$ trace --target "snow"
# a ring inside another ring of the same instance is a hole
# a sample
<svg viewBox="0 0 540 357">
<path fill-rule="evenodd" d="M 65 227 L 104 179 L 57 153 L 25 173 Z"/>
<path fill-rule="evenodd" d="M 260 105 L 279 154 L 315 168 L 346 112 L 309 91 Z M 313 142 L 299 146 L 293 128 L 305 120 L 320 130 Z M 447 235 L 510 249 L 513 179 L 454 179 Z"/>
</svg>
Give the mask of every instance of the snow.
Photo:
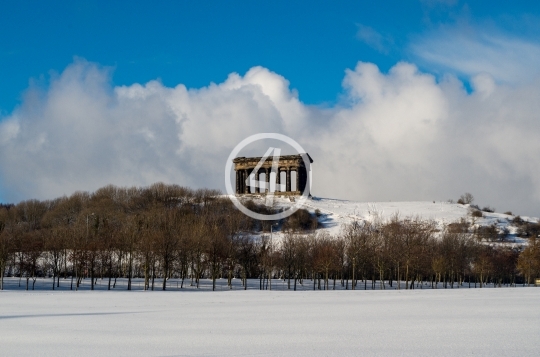
<svg viewBox="0 0 540 357">
<path fill-rule="evenodd" d="M 365 291 L 222 291 L 218 292 L 172 291 L 163 292 L 123 291 L 38 291 L 34 292 L 12 291 L 0 292 L 0 341 L 2 356 L 255 356 L 354 356 L 359 355 L 382 356 L 538 356 L 540 328 L 540 288 L 528 288 Z"/>
<path fill-rule="evenodd" d="M 325 198 L 313 197 L 306 200 L 302 206 L 313 214 L 318 210 L 322 215 L 318 218 L 324 229 L 333 235 L 339 235 L 342 226 L 356 220 L 360 221 L 364 220 L 371 221 L 378 220 L 387 221 L 397 214 L 400 219 L 417 218 L 434 221 L 441 230 L 444 225 L 465 219 L 471 222 L 469 214 L 469 205 L 464 205 L 443 201 L 385 202 L 362 202 Z M 526 244 L 526 240 L 515 237 L 516 227 L 512 225 L 513 216 L 500 213 L 483 212 L 484 217 L 476 219 L 475 224 L 479 226 L 497 225 L 499 229 L 508 228 L 510 235 L 510 241 L 517 244 Z M 277 196 L 274 200 L 275 208 L 283 208 L 287 209 L 295 203 L 287 198 Z M 264 204 L 264 197 L 255 195 L 253 199 L 256 203 Z M 530 222 L 538 222 L 538 218 L 521 216 L 523 220 Z M 279 240 L 281 236 L 279 231 L 275 237 Z"/>
<path fill-rule="evenodd" d="M 397 214 L 401 219 L 418 217 L 422 219 L 430 220 L 434 220 L 441 223 L 449 223 L 457 221 L 467 216 L 467 207 L 461 205 L 444 202 L 376 202 L 372 203 L 366 202 L 360 202 L 330 199 L 315 198 L 305 202 L 305 206 L 314 210 L 318 209 L 323 213 L 327 214 L 329 219 L 328 226 L 333 227 L 339 227 L 344 223 L 348 223 L 354 220 L 366 220 L 371 221 L 378 219 L 385 221 Z"/>
</svg>

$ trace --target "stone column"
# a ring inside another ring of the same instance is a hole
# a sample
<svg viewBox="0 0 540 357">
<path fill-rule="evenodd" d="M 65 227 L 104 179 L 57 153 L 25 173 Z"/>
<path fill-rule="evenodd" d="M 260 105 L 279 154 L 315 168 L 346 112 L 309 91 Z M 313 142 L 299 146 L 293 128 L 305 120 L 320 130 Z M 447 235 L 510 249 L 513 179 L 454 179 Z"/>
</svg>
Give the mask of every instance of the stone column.
<svg viewBox="0 0 540 357">
<path fill-rule="evenodd" d="M 244 195 L 246 192 L 246 186 L 245 182 L 246 174 L 246 170 L 244 169 L 240 171 L 241 181 L 241 191 Z"/>
<path fill-rule="evenodd" d="M 267 173 L 265 175 L 266 179 L 265 190 L 268 194 L 270 191 L 270 182 L 271 168 L 265 168 L 265 172 Z"/>
<path fill-rule="evenodd" d="M 296 167 L 296 191 L 300 191 L 300 168 L 298 167 Z"/>
<path fill-rule="evenodd" d="M 247 169 L 243 169 L 245 170 L 242 170 L 242 189 L 244 194 L 247 193 L 247 185 L 245 181 L 246 181 L 247 175 Z"/>
<path fill-rule="evenodd" d="M 302 170 L 303 172 L 302 167 L 297 167 L 297 175 L 296 180 L 297 184 L 296 187 L 296 191 L 301 192 L 302 192 Z"/>
<path fill-rule="evenodd" d="M 305 167 L 301 167 L 300 170 L 301 173 L 300 178 L 300 190 L 301 192 L 305 191 L 307 184 L 307 168 Z"/>
<path fill-rule="evenodd" d="M 255 188 L 255 193 L 259 193 L 260 191 L 259 182 L 258 182 L 260 178 L 259 175 L 260 177 L 260 172 L 258 169 L 255 173 L 255 181 L 256 179 Z"/>
<path fill-rule="evenodd" d="M 291 190 L 291 171 L 289 167 L 287 167 L 286 176 L 286 192 L 290 192 Z"/>
<path fill-rule="evenodd" d="M 239 182 L 239 190 L 242 195 L 244 192 L 243 175 L 244 170 L 239 170 L 239 178 L 238 176 Z"/>
<path fill-rule="evenodd" d="M 275 192 L 282 191 L 279 188 L 281 183 L 280 180 L 280 171 L 281 173 L 279 166 L 276 173 L 277 177 L 276 175 L 276 181 Z"/>
<path fill-rule="evenodd" d="M 250 193 L 248 183 L 247 185 L 246 181 L 248 178 L 250 173 L 248 168 L 244 172 L 244 176 L 243 180 L 244 184 L 244 193 L 246 193 L 246 194 Z"/>
<path fill-rule="evenodd" d="M 239 170 L 239 177 L 238 175 L 239 183 L 239 193 L 243 194 L 244 192 L 244 184 L 243 180 L 244 174 L 244 170 Z"/>
<path fill-rule="evenodd" d="M 236 190 L 236 194 L 239 194 L 240 193 L 239 184 L 240 183 L 239 178 L 239 171 L 235 170 L 235 178 Z"/>
<path fill-rule="evenodd" d="M 242 171 L 244 170 L 238 170 L 237 173 L 237 180 L 238 193 L 242 194 L 243 193 L 242 178 Z"/>
</svg>

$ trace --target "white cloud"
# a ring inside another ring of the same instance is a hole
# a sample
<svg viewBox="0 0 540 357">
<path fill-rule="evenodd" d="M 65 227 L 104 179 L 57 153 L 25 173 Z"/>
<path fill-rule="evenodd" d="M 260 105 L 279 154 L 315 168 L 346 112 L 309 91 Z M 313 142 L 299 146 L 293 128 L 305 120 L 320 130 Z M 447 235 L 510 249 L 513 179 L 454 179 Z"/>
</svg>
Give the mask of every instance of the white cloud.
<svg viewBox="0 0 540 357">
<path fill-rule="evenodd" d="M 521 83 L 537 79 L 540 74 L 538 63 L 540 56 L 540 43 L 538 39 L 530 40 L 504 33 L 488 25 L 483 26 L 477 25 L 467 25 L 462 24 L 454 26 L 443 26 L 436 30 L 416 38 L 409 47 L 415 58 L 445 72 L 449 71 L 469 77 L 484 73 L 491 75 L 496 81 L 506 83 Z"/>
<path fill-rule="evenodd" d="M 382 53 L 388 53 L 393 42 L 393 40 L 390 36 L 384 35 L 378 32 L 374 29 L 368 26 L 360 24 L 357 24 L 358 29 L 356 35 L 357 39 L 365 43 L 369 46 Z"/>
<path fill-rule="evenodd" d="M 0 122 L 0 179 L 7 190 L 6 199 L 13 201 L 29 198 L 50 198 L 80 190 L 92 190 L 110 183 L 124 186 L 149 184 L 160 181 L 195 187 L 223 188 L 223 167 L 232 148 L 245 137 L 258 132 L 279 132 L 295 138 L 314 158 L 314 195 L 370 201 L 385 200 L 440 200 L 457 197 L 465 191 L 474 193 L 479 203 L 524 214 L 540 214 L 537 202 L 540 198 L 540 141 L 540 126 L 538 122 L 540 83 L 506 85 L 495 82 L 490 74 L 481 74 L 473 79 L 475 92 L 468 94 L 459 80 L 450 75 L 438 83 L 432 75 L 420 72 L 413 64 L 399 63 L 384 74 L 373 64 L 359 63 L 355 69 L 347 71 L 343 82 L 347 100 L 333 108 L 323 109 L 302 104 L 285 78 L 262 67 L 254 67 L 243 76 L 233 73 L 224 82 L 197 89 L 188 89 L 182 84 L 170 89 L 156 81 L 128 86 L 110 87 L 108 70 L 79 59 L 55 79 L 43 95 L 33 95 L 32 89 L 19 109 Z"/>
</svg>

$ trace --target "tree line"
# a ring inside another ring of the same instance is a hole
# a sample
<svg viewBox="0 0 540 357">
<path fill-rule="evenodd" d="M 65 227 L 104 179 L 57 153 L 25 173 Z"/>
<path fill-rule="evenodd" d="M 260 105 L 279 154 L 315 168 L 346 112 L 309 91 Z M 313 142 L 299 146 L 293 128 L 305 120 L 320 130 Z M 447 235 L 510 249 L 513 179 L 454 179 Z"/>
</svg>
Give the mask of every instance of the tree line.
<svg viewBox="0 0 540 357">
<path fill-rule="evenodd" d="M 83 279 L 88 279 L 93 290 L 98 278 L 107 280 L 107 289 L 116 289 L 118 277 L 127 279 L 127 289 L 132 290 L 132 278 L 144 278 L 144 290 L 167 289 L 169 278 L 180 279 L 180 289 L 186 284 L 199 287 L 200 279 L 210 278 L 214 289 L 218 278 L 226 279 L 230 288 L 234 278 L 240 279 L 247 290 L 247 279 L 258 279 L 260 289 L 268 289 L 272 278 L 284 279 L 289 289 L 296 290 L 298 284 L 312 284 L 313 289 L 335 289 L 337 283 L 346 289 L 384 289 L 390 287 L 413 289 L 421 284 L 449 287 L 466 284 L 482 287 L 489 283 L 501 285 L 529 284 L 540 275 L 540 241 L 532 235 L 526 249 L 508 248 L 498 244 L 488 244 L 483 229 L 477 229 L 466 220 L 449 224 L 441 229 L 433 222 L 415 218 L 400 219 L 397 215 L 386 222 L 353 222 L 345 226 L 334 236 L 323 230 L 318 230 L 317 217 L 302 208 L 286 219 L 278 221 L 257 221 L 242 214 L 218 190 L 194 190 L 181 186 L 158 183 L 144 188 L 125 188 L 107 186 L 92 193 L 78 192 L 70 196 L 46 201 L 30 200 L 13 205 L 0 205 L 0 289 L 4 289 L 4 276 L 14 276 L 26 285 L 26 289 L 33 289 L 38 277 L 52 277 L 51 289 L 59 288 L 61 279 L 73 290 L 78 289 Z M 269 213 L 270 208 L 247 202 L 250 209 Z M 282 231 L 279 242 L 268 234 L 271 229 Z"/>
</svg>

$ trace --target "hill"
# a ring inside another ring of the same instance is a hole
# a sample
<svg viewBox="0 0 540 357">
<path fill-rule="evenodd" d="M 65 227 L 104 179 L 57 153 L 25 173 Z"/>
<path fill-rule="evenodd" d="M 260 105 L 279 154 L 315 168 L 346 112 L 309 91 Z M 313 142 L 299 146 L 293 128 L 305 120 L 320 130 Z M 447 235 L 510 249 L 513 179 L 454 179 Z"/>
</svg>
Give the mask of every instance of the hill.
<svg viewBox="0 0 540 357">
<path fill-rule="evenodd" d="M 504 243 L 520 245 L 526 243 L 526 239 L 518 237 L 519 225 L 515 222 L 516 216 L 502 213 L 480 211 L 483 217 L 472 217 L 470 213 L 475 206 L 447 202 L 425 201 L 401 202 L 364 202 L 316 197 L 311 197 L 305 201 L 302 207 L 308 210 L 312 215 L 317 215 L 321 228 L 333 235 L 339 234 L 342 226 L 355 221 L 371 221 L 378 220 L 387 221 L 397 215 L 400 219 L 415 218 L 434 221 L 439 229 L 450 223 L 457 222 L 463 219 L 471 223 L 474 228 L 495 226 L 500 233 L 506 235 Z M 290 208 L 295 202 L 288 198 L 274 198 L 275 208 Z M 537 217 L 520 216 L 517 220 L 534 224 L 540 222 Z M 257 203 L 264 204 L 263 196 L 252 199 Z M 281 233 L 277 232 L 278 238 Z"/>
</svg>

